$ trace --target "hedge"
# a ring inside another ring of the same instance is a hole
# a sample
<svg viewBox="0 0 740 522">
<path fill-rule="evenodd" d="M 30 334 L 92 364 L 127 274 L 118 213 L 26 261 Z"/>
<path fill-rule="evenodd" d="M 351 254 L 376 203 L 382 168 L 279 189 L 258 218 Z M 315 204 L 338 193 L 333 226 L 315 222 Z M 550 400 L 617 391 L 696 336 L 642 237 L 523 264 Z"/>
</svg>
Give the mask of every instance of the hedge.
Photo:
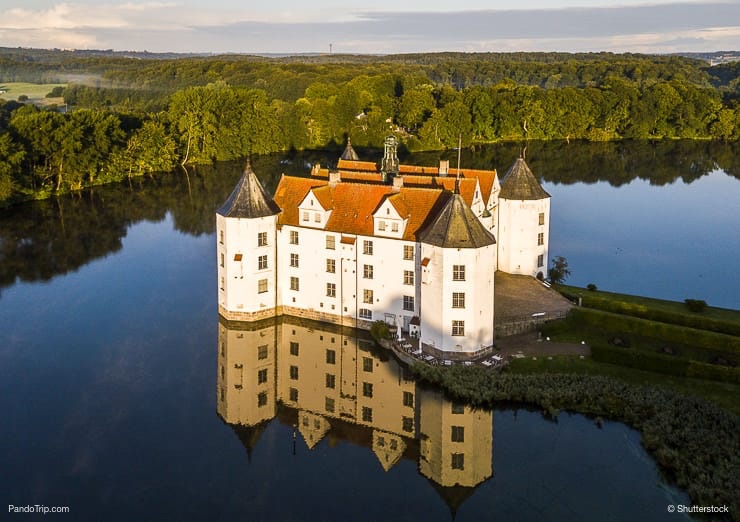
<svg viewBox="0 0 740 522">
<path fill-rule="evenodd" d="M 590 347 L 593 360 L 601 362 L 664 374 L 682 377 L 689 377 L 740 384 L 740 369 L 714 365 L 677 357 L 626 348 L 619 348 L 606 345 L 595 344 Z"/>
<path fill-rule="evenodd" d="M 697 313 L 681 312 L 659 309 L 635 302 L 623 301 L 591 292 L 585 292 L 579 297 L 582 297 L 582 305 L 586 307 L 645 319 L 719 333 L 736 336 L 740 336 L 740 323 L 722 320 Z"/>
<path fill-rule="evenodd" d="M 671 342 L 708 350 L 718 353 L 724 353 L 740 357 L 740 337 L 644 319 L 581 307 L 572 309 L 568 318 L 581 325 L 591 328 L 622 334 L 631 334 L 646 338 L 652 338 L 667 342 Z"/>
</svg>

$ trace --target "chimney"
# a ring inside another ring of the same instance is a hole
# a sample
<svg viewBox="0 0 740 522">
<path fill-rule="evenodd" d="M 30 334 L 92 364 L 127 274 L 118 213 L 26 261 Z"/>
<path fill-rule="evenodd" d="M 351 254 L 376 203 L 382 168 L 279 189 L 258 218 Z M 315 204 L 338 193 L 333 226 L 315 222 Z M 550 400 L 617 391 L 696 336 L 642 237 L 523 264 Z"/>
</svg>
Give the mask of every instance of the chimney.
<svg viewBox="0 0 740 522">
<path fill-rule="evenodd" d="M 336 186 L 337 183 L 341 182 L 341 176 L 339 171 L 330 171 L 329 174 L 329 185 L 333 187 Z"/>
<path fill-rule="evenodd" d="M 317 176 L 319 173 L 320 168 L 320 164 L 318 163 L 317 163 L 313 165 L 311 169 L 311 175 L 313 176 Z"/>
<path fill-rule="evenodd" d="M 439 171 L 439 176 L 447 176 L 449 172 L 449 160 L 440 160 Z"/>
<path fill-rule="evenodd" d="M 393 179 L 392 192 L 394 193 L 398 193 L 403 186 L 403 176 L 398 175 L 400 176 L 395 176 Z"/>
</svg>

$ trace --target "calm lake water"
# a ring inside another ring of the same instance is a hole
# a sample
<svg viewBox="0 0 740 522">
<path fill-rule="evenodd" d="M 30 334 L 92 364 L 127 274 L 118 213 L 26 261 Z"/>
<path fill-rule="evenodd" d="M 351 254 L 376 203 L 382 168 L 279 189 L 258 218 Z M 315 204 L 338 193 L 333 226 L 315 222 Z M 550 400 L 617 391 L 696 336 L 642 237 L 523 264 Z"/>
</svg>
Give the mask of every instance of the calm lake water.
<svg viewBox="0 0 740 522">
<path fill-rule="evenodd" d="M 219 323 L 216 307 L 214 213 L 240 175 L 241 165 L 223 165 L 126 185 L 99 188 L 79 196 L 25 205 L 0 214 L 0 502 L 16 505 L 70 506 L 72 520 L 233 520 L 442 520 L 505 519 L 528 520 L 673 520 L 665 506 L 689 500 L 664 482 L 640 444 L 640 434 L 616 422 L 599 428 L 587 417 L 562 413 L 556 423 L 526 409 L 470 410 L 412 382 L 394 359 L 372 349 L 363 333 L 296 321 L 261 323 L 247 330 Z M 600 288 L 673 298 L 698 297 L 716 305 L 739 308 L 734 260 L 740 256 L 738 154 L 730 145 L 676 143 L 597 145 L 531 144 L 526 152 L 529 164 L 553 196 L 551 254 L 568 257 L 576 284 L 596 283 Z M 280 171 L 305 172 L 304 164 L 335 154 L 257 157 L 252 164 L 272 189 Z M 502 175 L 519 152 L 513 145 L 464 153 L 463 165 L 497 167 Z M 411 160 L 434 165 L 441 155 L 424 153 Z"/>
</svg>

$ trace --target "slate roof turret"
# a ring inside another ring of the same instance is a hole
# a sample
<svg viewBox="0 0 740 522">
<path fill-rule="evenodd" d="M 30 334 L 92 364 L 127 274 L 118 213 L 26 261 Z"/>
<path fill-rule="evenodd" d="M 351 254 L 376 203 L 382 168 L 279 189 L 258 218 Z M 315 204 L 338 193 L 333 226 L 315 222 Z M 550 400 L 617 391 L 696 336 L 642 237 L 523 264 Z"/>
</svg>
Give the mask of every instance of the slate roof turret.
<svg viewBox="0 0 740 522">
<path fill-rule="evenodd" d="M 478 248 L 495 244 L 496 242 L 494 235 L 487 230 L 475 216 L 472 211 L 467 205 L 459 193 L 455 193 L 450 196 L 448 200 L 432 221 L 429 226 L 418 234 L 418 241 L 444 248 Z"/>
<path fill-rule="evenodd" d="M 523 158 L 519 157 L 507 172 L 501 182 L 501 190 L 499 194 L 499 198 L 511 200 L 536 200 L 549 198 L 551 197 L 543 188 L 528 166 Z"/>
<path fill-rule="evenodd" d="M 341 160 L 354 161 L 359 161 L 359 157 L 356 152 L 353 148 L 351 144 L 351 140 L 348 136 L 347 140 L 347 144 L 344 151 L 340 157 Z"/>
<path fill-rule="evenodd" d="M 269 216 L 279 214 L 281 210 L 272 198 L 265 191 L 252 169 L 250 161 L 248 161 L 245 167 L 244 173 L 229 197 L 226 201 L 216 212 L 224 217 L 239 218 L 256 218 Z"/>
</svg>

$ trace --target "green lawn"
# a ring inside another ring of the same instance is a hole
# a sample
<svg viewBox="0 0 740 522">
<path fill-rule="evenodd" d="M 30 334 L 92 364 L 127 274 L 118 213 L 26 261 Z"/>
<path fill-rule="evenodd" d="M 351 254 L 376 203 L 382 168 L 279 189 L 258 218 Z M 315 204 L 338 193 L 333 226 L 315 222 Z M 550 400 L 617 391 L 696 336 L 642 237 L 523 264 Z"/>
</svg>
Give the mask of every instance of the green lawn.
<svg viewBox="0 0 740 522">
<path fill-rule="evenodd" d="M 528 358 L 512 360 L 508 367 L 509 372 L 522 374 L 541 373 L 568 373 L 598 375 L 613 377 L 632 384 L 652 385 L 672 389 L 684 394 L 698 396 L 715 402 L 724 408 L 740 416 L 740 386 L 728 383 L 672 376 L 594 361 L 589 356 L 582 359 L 578 356 L 565 356 L 539 357 L 535 360 Z"/>
<path fill-rule="evenodd" d="M 7 82 L 5 83 L 0 83 L 0 91 L 7 91 L 0 94 L 0 98 L 7 100 L 17 100 L 19 96 L 24 95 L 28 96 L 30 102 L 39 102 L 43 101 L 48 93 L 56 86 L 66 87 L 66 84 L 61 84 L 57 83 L 51 84 L 37 84 L 21 82 Z"/>
</svg>

